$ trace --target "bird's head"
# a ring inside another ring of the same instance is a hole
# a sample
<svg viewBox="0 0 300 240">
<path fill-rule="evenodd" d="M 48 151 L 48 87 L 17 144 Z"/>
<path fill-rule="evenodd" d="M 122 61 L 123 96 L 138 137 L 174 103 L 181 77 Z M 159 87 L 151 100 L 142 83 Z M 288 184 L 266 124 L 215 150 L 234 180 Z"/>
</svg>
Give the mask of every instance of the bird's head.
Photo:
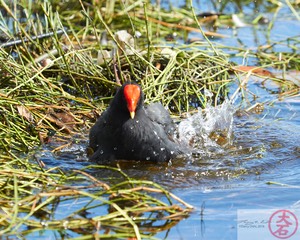
<svg viewBox="0 0 300 240">
<path fill-rule="evenodd" d="M 127 103 L 127 107 L 130 114 L 131 119 L 134 119 L 136 110 L 138 105 L 141 98 L 141 89 L 139 85 L 135 84 L 126 84 L 124 88 L 124 96 Z"/>
</svg>

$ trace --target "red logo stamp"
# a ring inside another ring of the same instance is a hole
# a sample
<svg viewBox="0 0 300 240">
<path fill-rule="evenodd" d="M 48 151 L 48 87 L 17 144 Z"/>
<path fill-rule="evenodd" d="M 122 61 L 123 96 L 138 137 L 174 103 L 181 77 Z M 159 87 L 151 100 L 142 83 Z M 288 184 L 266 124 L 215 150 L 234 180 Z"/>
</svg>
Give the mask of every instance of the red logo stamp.
<svg viewBox="0 0 300 240">
<path fill-rule="evenodd" d="M 269 230 L 274 237 L 281 239 L 287 239 L 294 235 L 296 232 L 298 228 L 298 220 L 295 214 L 292 212 L 288 210 L 279 210 L 275 212 L 274 212 L 269 219 L 268 226 Z"/>
</svg>

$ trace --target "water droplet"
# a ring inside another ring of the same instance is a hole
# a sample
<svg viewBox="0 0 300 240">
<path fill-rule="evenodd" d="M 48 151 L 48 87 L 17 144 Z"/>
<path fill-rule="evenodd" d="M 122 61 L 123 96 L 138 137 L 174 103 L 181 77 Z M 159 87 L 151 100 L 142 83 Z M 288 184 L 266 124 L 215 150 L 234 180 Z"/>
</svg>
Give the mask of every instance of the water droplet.
<svg viewBox="0 0 300 240">
<path fill-rule="evenodd" d="M 102 150 L 100 150 L 100 154 L 103 154 L 105 152 Z"/>
<path fill-rule="evenodd" d="M 163 151 L 166 149 L 164 148 L 159 149 L 162 151 Z"/>
<path fill-rule="evenodd" d="M 150 157 L 146 157 L 146 160 L 149 161 L 150 159 Z"/>
<path fill-rule="evenodd" d="M 174 154 L 174 151 L 170 151 L 171 154 Z"/>
<path fill-rule="evenodd" d="M 134 149 L 132 149 L 131 152 L 134 152 Z"/>
<path fill-rule="evenodd" d="M 188 146 L 192 144 L 192 147 L 197 148 L 204 144 L 207 146 L 218 146 L 218 142 L 214 141 L 210 137 L 212 134 L 217 135 L 220 133 L 227 136 L 229 143 L 231 137 L 233 122 L 233 117 L 235 110 L 230 102 L 224 102 L 224 103 L 215 107 L 211 104 L 208 103 L 206 108 L 203 112 L 201 109 L 196 113 L 187 117 L 187 118 L 180 122 L 178 126 L 178 137 L 181 143 Z M 209 95 L 209 92 L 206 92 L 206 95 Z"/>
<path fill-rule="evenodd" d="M 115 152 L 117 149 L 117 147 L 114 147 Z"/>
<path fill-rule="evenodd" d="M 130 126 L 131 131 L 134 127 L 135 126 Z"/>
<path fill-rule="evenodd" d="M 156 136 L 157 134 L 157 132 L 155 131 L 153 131 Z"/>
<path fill-rule="evenodd" d="M 139 123 L 139 120 L 136 120 L 136 123 Z"/>
</svg>

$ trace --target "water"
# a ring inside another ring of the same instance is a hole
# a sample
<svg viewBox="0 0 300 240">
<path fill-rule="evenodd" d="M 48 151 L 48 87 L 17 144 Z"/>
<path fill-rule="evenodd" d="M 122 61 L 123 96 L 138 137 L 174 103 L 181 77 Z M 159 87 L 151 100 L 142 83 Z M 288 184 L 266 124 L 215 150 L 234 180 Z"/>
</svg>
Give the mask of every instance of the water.
<svg viewBox="0 0 300 240">
<path fill-rule="evenodd" d="M 227 102 L 220 106 L 216 107 L 209 106 L 205 112 L 200 111 L 190 116 L 179 124 L 179 136 L 183 143 L 192 145 L 196 153 L 187 159 L 177 159 L 168 164 L 136 163 L 120 162 L 120 166 L 126 174 L 134 178 L 151 180 L 162 185 L 196 208 L 189 218 L 181 221 L 168 231 L 163 231 L 156 234 L 157 238 L 178 239 L 237 239 L 237 210 L 242 209 L 267 209 L 271 208 L 286 209 L 300 208 L 300 170 L 299 166 L 300 152 L 299 140 L 300 136 L 300 97 L 279 99 L 280 87 L 270 80 L 264 83 L 259 78 L 251 77 L 246 87 L 258 97 L 254 99 L 252 94 L 247 93 L 243 100 L 239 95 L 235 101 Z M 219 31 L 233 37 L 214 40 L 218 43 L 233 46 L 255 48 L 270 41 L 279 41 L 300 34 L 300 22 L 294 19 L 288 7 L 280 9 L 282 15 L 275 21 L 273 29 L 270 34 L 266 34 L 266 26 L 261 25 L 256 28 L 250 25 L 235 30 L 224 28 Z M 84 151 L 88 140 L 83 140 L 55 154 L 46 148 L 37 153 L 36 157 L 44 162 L 47 167 L 59 166 L 67 171 L 73 169 L 80 169 L 89 165 Z M 239 64 L 258 64 L 258 58 L 237 58 L 231 59 Z M 100 179 L 105 178 L 105 174 L 112 174 L 98 169 L 89 171 L 92 175 Z M 254 14 L 253 8 L 249 6 L 244 9 L 248 17 Z M 203 5 L 205 10 L 214 10 L 207 0 Z M 291 51 L 286 47 L 278 45 L 275 50 L 280 51 Z M 232 84 L 230 98 L 238 85 Z M 201 37 L 195 33 L 191 33 L 190 37 Z M 235 9 L 230 7 L 226 10 L 230 12 Z M 266 17 L 271 17 L 272 13 L 268 13 Z M 79 236 L 73 232 L 71 236 Z M 259 239 L 258 235 L 252 239 Z"/>
<path fill-rule="evenodd" d="M 224 101 L 221 105 L 214 107 L 210 104 L 208 104 L 205 110 L 199 109 L 197 113 L 190 115 L 184 120 L 181 121 L 178 126 L 178 133 L 179 139 L 184 145 L 190 146 L 201 154 L 203 146 L 206 148 L 213 147 L 213 146 L 218 147 L 218 145 L 230 144 L 231 140 L 232 131 L 233 123 L 233 115 L 235 111 L 233 105 L 228 101 Z M 225 141 L 224 144 L 221 140 Z M 214 140 L 212 139 L 214 134 Z"/>
<path fill-rule="evenodd" d="M 299 208 L 300 192 L 299 181 L 300 171 L 299 166 L 300 150 L 299 146 L 300 132 L 300 97 L 290 98 L 280 101 L 266 89 L 261 88 L 250 81 L 252 85 L 251 90 L 260 94 L 261 99 L 267 102 L 262 111 L 249 111 L 243 110 L 228 101 L 217 107 L 209 106 L 205 112 L 200 111 L 182 121 L 179 125 L 181 140 L 190 143 L 190 139 L 194 139 L 192 143 L 199 154 L 187 159 L 177 159 L 168 164 L 163 164 L 120 162 L 121 169 L 130 176 L 139 179 L 151 180 L 164 186 L 178 196 L 196 208 L 189 218 L 181 221 L 169 231 L 159 232 L 156 236 L 160 238 L 175 239 L 237 239 L 237 210 L 241 209 L 292 208 Z M 49 167 L 59 166 L 65 170 L 78 169 L 90 165 L 85 154 L 86 138 L 81 141 L 53 155 L 48 148 L 35 155 Z M 88 173 L 100 179 L 113 177 L 110 172 L 93 169 Z M 57 208 L 56 214 L 65 216 L 67 202 Z M 215 132 L 221 140 L 211 134 Z M 274 181 L 279 184 L 267 184 Z M 77 207 L 82 206 L 77 202 Z"/>
</svg>

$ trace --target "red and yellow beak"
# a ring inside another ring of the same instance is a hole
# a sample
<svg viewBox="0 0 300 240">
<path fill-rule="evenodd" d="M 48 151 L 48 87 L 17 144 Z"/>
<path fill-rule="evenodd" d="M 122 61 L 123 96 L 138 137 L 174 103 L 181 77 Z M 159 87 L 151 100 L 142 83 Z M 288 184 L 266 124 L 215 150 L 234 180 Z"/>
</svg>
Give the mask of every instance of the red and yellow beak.
<svg viewBox="0 0 300 240">
<path fill-rule="evenodd" d="M 140 98 L 141 94 L 141 90 L 139 86 L 138 85 L 130 84 L 129 84 L 124 87 L 124 95 L 127 103 L 127 107 L 129 111 L 131 119 L 134 119 L 135 115 L 136 108 Z"/>
</svg>

